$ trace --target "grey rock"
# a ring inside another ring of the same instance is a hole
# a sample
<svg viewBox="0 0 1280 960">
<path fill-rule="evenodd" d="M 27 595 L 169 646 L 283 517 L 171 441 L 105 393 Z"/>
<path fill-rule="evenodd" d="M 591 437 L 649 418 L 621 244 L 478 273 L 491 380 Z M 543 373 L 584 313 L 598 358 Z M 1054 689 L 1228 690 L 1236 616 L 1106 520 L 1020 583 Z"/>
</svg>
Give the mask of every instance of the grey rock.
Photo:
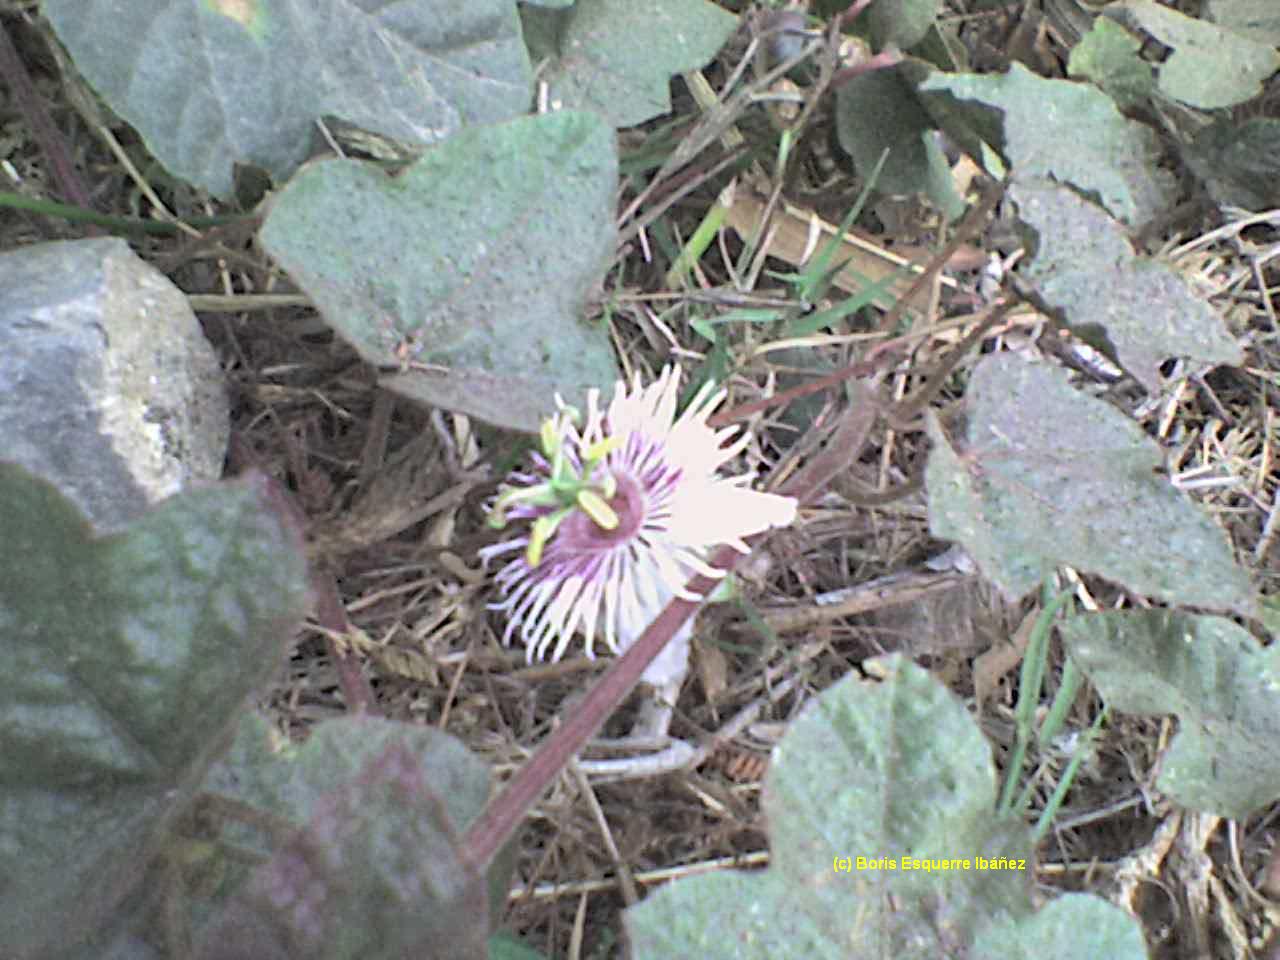
<svg viewBox="0 0 1280 960">
<path fill-rule="evenodd" d="M 57 485 L 103 533 L 119 530 L 159 501 L 194 483 L 220 478 L 229 432 L 229 413 L 220 366 L 183 294 L 163 275 L 135 255 L 124 241 L 112 237 L 44 244 L 0 254 L 0 460 L 16 462 Z"/>
</svg>

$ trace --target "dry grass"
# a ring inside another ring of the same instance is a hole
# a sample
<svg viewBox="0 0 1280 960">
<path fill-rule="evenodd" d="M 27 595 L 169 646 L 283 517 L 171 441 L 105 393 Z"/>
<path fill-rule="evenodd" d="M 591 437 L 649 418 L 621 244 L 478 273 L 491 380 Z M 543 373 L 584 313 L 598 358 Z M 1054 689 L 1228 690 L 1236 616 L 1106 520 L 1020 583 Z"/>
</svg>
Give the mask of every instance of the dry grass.
<svg viewBox="0 0 1280 960">
<path fill-rule="evenodd" d="M 337 636 L 306 628 L 268 705 L 283 729 L 299 737 L 316 721 L 344 713 L 334 650 L 352 648 L 386 717 L 445 729 L 485 759 L 502 780 L 524 761 L 602 666 L 582 660 L 531 666 L 498 643 L 502 624 L 484 608 L 491 590 L 475 554 L 486 537 L 481 504 L 521 448 L 510 438 L 444 413 L 416 408 L 377 389 L 375 374 L 331 335 L 309 306 L 265 305 L 246 296 L 293 291 L 245 234 L 214 233 L 198 238 L 143 239 L 134 247 L 189 294 L 207 296 L 200 320 L 223 359 L 235 409 L 231 470 L 257 467 L 289 486 L 308 519 L 312 559 L 332 584 L 353 630 Z M 854 505 L 866 493 L 908 483 L 924 455 L 922 433 L 879 425 L 873 453 L 850 467 L 796 527 L 771 539 L 748 584 L 747 601 L 773 629 L 763 634 L 736 608 L 711 609 L 700 619 L 694 676 L 682 695 L 673 734 L 709 743 L 745 708 L 759 714 L 697 768 L 625 783 L 591 784 L 569 769 L 534 810 L 523 833 L 507 922 L 531 944 L 556 957 L 614 957 L 622 907 L 670 876 L 768 860 L 760 796 L 770 745 L 805 702 L 879 652 L 904 648 L 972 703 L 976 673 L 990 693 L 981 720 L 999 754 L 1011 744 L 1017 661 L 975 660 L 1014 635 L 1029 607 L 1004 601 L 971 576 L 925 577 L 922 563 L 946 545 L 930 540 L 922 493 L 873 508 Z M 1155 956 L 1248 957 L 1274 934 L 1280 885 L 1275 856 L 1278 806 L 1241 824 L 1177 812 L 1151 785 L 1173 721 L 1117 717 L 1072 791 L 1057 830 L 1039 850 L 1041 891 L 1088 890 L 1123 902 L 1141 917 Z M 1172 449 L 1171 470 L 1188 482 L 1226 474 L 1236 482 L 1197 490 L 1269 596 L 1277 594 L 1276 459 L 1280 341 L 1271 292 L 1279 279 L 1280 219 L 1196 221 L 1168 233 L 1163 247 L 1193 284 L 1221 310 L 1249 353 L 1243 368 L 1194 372 L 1166 395 L 1147 402 L 1131 383 L 1088 385 L 1135 414 Z M 696 366 L 706 347 L 688 321 L 715 313 L 705 294 L 734 287 L 755 298 L 786 301 L 790 292 L 761 273 L 748 286 L 738 270 L 742 239 L 728 231 L 698 264 L 691 289 L 671 289 L 658 233 L 687 238 L 716 197 L 726 177 L 699 178 L 714 165 L 715 148 L 655 191 L 689 190 L 623 249 L 604 293 L 623 363 L 650 373 L 672 358 Z M 5 19 L 100 212 L 131 214 L 144 207 L 138 182 L 68 102 L 59 69 L 35 31 Z M 786 355 L 763 350 L 766 334 L 753 327 L 723 327 L 737 371 L 730 385 L 734 405 L 856 359 L 882 315 L 874 313 Z M 921 388 L 922 374 L 973 325 L 975 276 L 957 273 L 957 291 L 933 290 L 911 320 L 915 349 L 883 382 L 894 398 Z M 786 197 L 819 194 L 837 218 L 861 189 L 846 173 L 815 187 L 808 167 L 823 151 L 831 120 L 819 103 L 800 139 Z M 8 99 L 0 102 L 0 154 L 32 196 L 57 194 L 40 152 Z M 823 408 L 757 418 L 747 465 L 766 471 L 782 464 Z M 156 180 L 135 135 L 122 124 L 107 125 L 159 197 L 180 214 L 214 213 L 208 202 Z M 0 220 L 0 249 L 85 234 L 75 225 L 23 215 Z M 871 237 L 896 215 L 910 225 L 915 245 L 938 245 L 937 226 L 925 213 L 885 206 L 865 222 Z M 986 339 L 987 349 L 1027 345 L 1042 319 L 1026 311 Z M 874 597 L 854 597 L 834 611 L 814 598 L 896 574 Z M 1050 752 L 1033 756 L 1042 777 L 1038 803 L 1051 792 L 1063 760 Z M 1000 249 L 1009 224 L 997 215 L 973 243 L 980 250 Z M 731 71 L 744 49 L 738 42 L 706 73 L 713 86 Z M 1071 724 L 1085 729 L 1100 705 L 1092 692 L 1075 704 Z M 1088 580 L 1080 586 L 1105 607 L 1119 598 L 1114 589 Z M 1011 21 L 974 17 L 975 44 Z M 946 406 L 963 382 L 965 362 L 936 403 Z M 735 118 L 747 137 L 759 134 L 759 113 Z M 699 109 L 681 95 L 676 114 L 693 125 Z M 768 693 L 789 678 L 796 686 L 776 701 Z"/>
</svg>

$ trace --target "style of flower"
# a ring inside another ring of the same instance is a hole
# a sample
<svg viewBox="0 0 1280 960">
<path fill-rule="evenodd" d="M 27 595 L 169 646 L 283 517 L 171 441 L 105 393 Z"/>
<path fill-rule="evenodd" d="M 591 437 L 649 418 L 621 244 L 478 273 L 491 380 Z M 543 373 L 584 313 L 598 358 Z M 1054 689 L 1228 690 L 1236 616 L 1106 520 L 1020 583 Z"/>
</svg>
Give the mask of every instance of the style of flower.
<svg viewBox="0 0 1280 960">
<path fill-rule="evenodd" d="M 717 471 L 741 452 L 750 439 L 733 427 L 715 430 L 706 421 L 726 396 L 711 383 L 700 389 L 680 417 L 675 416 L 681 368 L 670 365 L 645 389 L 636 375 L 629 389 L 620 381 L 606 410 L 601 410 L 598 390 L 589 391 L 585 420 L 557 396 L 558 413 L 543 423 L 540 452 L 532 455 L 532 468 L 512 474 L 492 506 L 489 523 L 497 529 L 516 521 L 529 523 L 528 531 L 480 551 L 486 566 L 493 558 L 515 553 L 495 576 L 504 599 L 490 607 L 508 612 L 505 644 L 518 629 L 529 659 L 561 659 L 577 631 L 584 635 L 586 656 L 593 657 L 596 634 L 616 654 L 631 645 L 673 597 L 699 600 L 684 589 L 692 574 L 724 575 L 705 561 L 713 547 L 723 543 L 747 553 L 744 538 L 769 528 L 791 524 L 797 511 L 795 499 L 749 489 L 750 475 L 722 478 Z"/>
</svg>

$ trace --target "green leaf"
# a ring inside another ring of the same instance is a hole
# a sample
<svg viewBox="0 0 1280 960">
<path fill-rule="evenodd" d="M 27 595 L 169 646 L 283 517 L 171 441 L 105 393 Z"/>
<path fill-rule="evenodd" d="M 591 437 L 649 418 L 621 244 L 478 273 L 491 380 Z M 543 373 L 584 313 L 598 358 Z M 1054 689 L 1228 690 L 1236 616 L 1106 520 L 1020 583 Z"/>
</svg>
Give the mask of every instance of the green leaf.
<svg viewBox="0 0 1280 960">
<path fill-rule="evenodd" d="M 393 179 L 372 165 L 336 159 L 309 164 L 276 198 L 261 232 L 261 241 L 319 306 L 328 322 L 371 364 L 402 367 L 381 385 L 431 404 L 471 414 L 501 426 L 534 432 L 560 392 L 572 404 L 590 387 L 610 386 L 618 374 L 606 330 L 583 322 L 588 295 L 598 284 L 614 253 L 614 193 L 617 178 L 614 133 L 594 114 L 559 112 L 461 132 Z"/>
<path fill-rule="evenodd" d="M 1088 79 L 1106 92 L 1123 108 L 1129 108 L 1146 103 L 1156 86 L 1154 67 L 1138 55 L 1142 43 L 1114 22 L 1104 17 L 1097 17 L 1092 27 L 1071 50 L 1068 63 L 1068 72 L 1071 77 Z"/>
<path fill-rule="evenodd" d="M 1234 205 L 1249 210 L 1263 210 L 1280 205 L 1280 120 L 1267 117 L 1254 117 L 1239 123 L 1229 118 L 1223 118 L 1201 129 L 1185 150 L 1184 157 L 1189 167 L 1204 180 L 1211 195 L 1217 203 Z"/>
<path fill-rule="evenodd" d="M 258 165 L 282 180 L 308 155 L 319 117 L 330 114 L 384 136 L 416 144 L 432 144 L 468 125 L 502 121 L 529 109 L 533 75 L 510 0 L 476 0 L 463 4 L 442 0 L 389 4 L 363 0 L 129 0 L 45 0 L 43 10 L 82 73 L 115 112 L 133 125 L 168 171 L 225 198 L 233 192 L 233 164 Z"/>
<path fill-rule="evenodd" d="M 1040 78 L 1015 61 L 1004 75 L 935 74 L 923 83 L 921 90 L 947 91 L 961 100 L 976 100 L 1004 111 L 1005 153 L 1019 178 L 1048 177 L 1073 184 L 1082 192 L 1096 194 L 1113 215 L 1129 224 L 1144 222 L 1165 206 L 1170 189 L 1170 179 L 1155 167 L 1159 144 L 1149 127 L 1125 119 L 1108 96 L 1089 84 Z"/>
<path fill-rule="evenodd" d="M 1144 715 L 1176 714 L 1180 728 L 1164 756 L 1156 786 L 1182 806 L 1240 820 L 1280 798 L 1280 757 L 1275 748 L 1280 739 L 1280 646 L 1263 649 L 1249 633 L 1226 619 L 1159 610 L 1078 615 L 1061 625 L 1067 649 L 1113 709 Z"/>
<path fill-rule="evenodd" d="M 1280 47 L 1280 9 L 1273 0 L 1206 0 L 1204 13 L 1209 20 L 1235 33 L 1262 44 Z"/>
<path fill-rule="evenodd" d="M 998 179 L 1004 179 L 1003 163 L 995 154 L 1004 146 L 1003 115 L 1001 111 L 975 101 L 963 101 L 948 93 L 924 90 L 925 81 L 939 71 L 929 62 L 913 57 L 904 57 L 896 69 L 905 82 L 910 84 L 920 105 L 928 112 L 936 127 L 945 133 L 950 141 L 984 167 L 990 175 Z"/>
<path fill-rule="evenodd" d="M 7 665 L 0 682 L 0 874 L 22 882 L 0 882 L 0 942 L 18 955 L 60 955 L 116 909 L 162 844 L 165 822 L 185 805 L 206 769 L 224 746 L 221 735 L 250 696 L 263 690 L 305 609 L 305 566 L 296 536 L 272 509 L 261 481 L 249 480 L 198 490 L 170 500 L 118 536 L 95 540 L 83 518 L 59 492 L 15 466 L 0 464 L 0 526 L 7 540 L 0 575 L 0 654 Z"/>
<path fill-rule="evenodd" d="M 236 800 L 268 815 L 225 823 L 219 839 L 242 851 L 272 858 L 255 870 L 200 933 L 201 957 L 260 955 L 265 942 L 279 947 L 282 956 L 380 959 L 413 956 L 429 960 L 483 958 L 489 922 L 487 896 L 482 878 L 458 856 L 458 838 L 487 801 L 488 767 L 453 738 L 437 730 L 366 717 L 344 717 L 318 724 L 304 744 L 272 748 L 269 727 L 259 719 L 243 723 L 233 750 L 211 771 L 205 787 L 222 801 Z M 274 818 L 283 843 L 261 830 Z"/>
<path fill-rule="evenodd" d="M 538 66 L 537 80 L 547 82 L 550 101 L 559 107 L 596 111 L 616 127 L 632 126 L 671 111 L 669 80 L 674 75 L 706 65 L 737 27 L 738 18 L 706 0 L 579 0 L 569 11 L 527 10 L 521 11 L 532 58 Z"/>
<path fill-rule="evenodd" d="M 968 389 L 968 429 L 962 452 L 952 448 L 934 417 L 929 424 L 932 447 L 926 472 L 931 533 L 963 543 L 988 577 L 1014 598 L 1035 588 L 1046 574 L 1062 563 L 1110 578 L 1132 590 L 1167 602 L 1254 614 L 1258 604 L 1247 574 L 1236 565 L 1227 539 L 1206 514 L 1162 474 L 1162 453 L 1141 428 L 1109 405 L 1072 388 L 1065 373 L 1055 367 L 1029 363 L 1010 353 L 985 357 L 972 372 Z"/>
<path fill-rule="evenodd" d="M 1173 50 L 1158 69 L 1158 88 L 1168 96 L 1200 109 L 1216 109 L 1237 105 L 1258 96 L 1262 91 L 1264 81 L 1280 67 L 1280 55 L 1271 44 L 1250 39 L 1212 23 L 1191 18 L 1151 0 L 1124 0 L 1107 6 L 1107 15 L 1134 23 Z"/>
<path fill-rule="evenodd" d="M 1032 259 L 1022 272 L 1049 305 L 1063 309 L 1068 323 L 1083 331 L 1102 331 L 1119 362 L 1151 391 L 1160 389 L 1159 365 L 1171 357 L 1189 357 L 1200 363 L 1242 364 L 1244 355 L 1212 306 L 1191 291 L 1172 266 L 1134 254 L 1122 227 L 1103 210 L 1067 188 L 1045 180 L 1023 180 L 1011 185 L 1008 196 L 1018 205 L 1019 217 L 1035 231 L 1038 243 Z"/>
<path fill-rule="evenodd" d="M 467 751 L 455 738 L 429 727 L 396 723 L 370 716 L 343 716 L 321 722 L 312 728 L 306 740 L 298 743 L 275 736 L 272 725 L 258 713 L 246 713 L 238 726 L 232 746 L 209 771 L 202 787 L 203 791 L 266 810 L 300 827 L 315 816 L 318 802 L 332 790 L 360 779 L 364 769 L 384 756 L 390 748 L 407 748 L 433 773 L 435 789 L 449 821 L 462 831 L 476 817 L 487 799 L 490 775 L 486 765 Z M 240 847 L 268 857 L 273 851 L 272 839 L 249 824 L 229 823 L 223 836 Z"/>
<path fill-rule="evenodd" d="M 963 215 L 965 204 L 951 178 L 949 166 L 935 138 L 936 124 L 915 95 L 914 86 L 903 69 L 885 69 L 870 72 L 854 78 L 837 89 L 836 105 L 837 136 L 842 147 L 850 154 L 859 173 L 866 179 L 877 168 L 885 149 L 889 154 L 875 181 L 875 188 L 885 194 L 925 194 L 949 220 Z"/>
<path fill-rule="evenodd" d="M 1005 960 L 1077 960 L 1081 957 L 1144 958 L 1148 956 L 1142 930 L 1125 911 L 1096 897 L 1083 894 L 1068 894 L 1048 903 L 1034 915 L 1016 924 L 994 924 L 977 938 L 972 956 Z"/>
<path fill-rule="evenodd" d="M 922 41 L 936 20 L 939 7 L 939 0 L 875 0 L 854 22 L 854 29 L 859 33 L 866 33 L 874 49 L 881 50 L 891 44 L 903 49 L 913 47 Z"/>
<path fill-rule="evenodd" d="M 1035 929 L 1029 839 L 1022 823 L 993 815 L 996 786 L 991 749 L 961 703 L 924 670 L 897 655 L 877 661 L 886 678 L 882 684 L 850 678 L 827 690 L 796 719 L 775 753 L 765 785 L 764 804 L 770 831 L 771 866 L 761 873 L 726 872 L 674 881 L 625 913 L 636 960 L 673 957 L 844 960 L 850 956 L 917 958 L 968 955 L 970 946 Z M 1120 952 L 1101 952 L 1097 931 L 1114 929 L 1114 908 L 1096 900 L 1076 908 L 1082 928 L 1070 944 L 1071 956 L 1142 957 L 1141 937 L 1136 928 Z M 954 860 L 949 869 L 921 869 L 912 861 Z M 1014 861 L 1013 869 L 983 868 L 979 858 Z"/>
<path fill-rule="evenodd" d="M 515 938 L 508 934 L 501 932 L 492 936 L 489 941 L 489 960 L 546 960 L 545 955 L 528 947 Z"/>
</svg>

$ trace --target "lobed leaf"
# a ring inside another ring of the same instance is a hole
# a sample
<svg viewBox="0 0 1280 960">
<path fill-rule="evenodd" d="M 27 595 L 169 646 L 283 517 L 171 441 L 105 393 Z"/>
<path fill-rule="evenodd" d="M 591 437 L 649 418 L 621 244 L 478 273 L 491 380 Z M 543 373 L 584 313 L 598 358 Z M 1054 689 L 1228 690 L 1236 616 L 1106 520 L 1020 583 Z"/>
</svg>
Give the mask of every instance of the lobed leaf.
<svg viewBox="0 0 1280 960">
<path fill-rule="evenodd" d="M 390 138 L 425 145 L 438 142 L 468 125 L 500 121 L 527 111 L 532 91 L 532 73 L 513 5 L 507 0 L 387 2 L 383 0 L 99 0 L 46 0 L 42 9 L 84 76 L 115 112 L 134 126 L 168 171 L 225 198 L 232 193 L 234 164 L 258 165 L 281 181 L 308 155 L 319 117 L 330 114 Z"/>
<path fill-rule="evenodd" d="M 705 0 L 580 0 L 567 10 L 523 10 L 522 16 L 532 58 L 539 65 L 538 80 L 547 84 L 549 100 L 559 108 L 595 111 L 616 127 L 633 126 L 671 111 L 669 84 L 671 76 L 701 67 L 711 60 L 738 26 L 738 17 Z"/>
<path fill-rule="evenodd" d="M 1068 894 L 1051 901 L 1033 915 L 1015 923 L 996 923 L 978 936 L 972 956 L 1005 960 L 1048 960 L 1054 958 L 1073 960 L 1080 957 L 1145 958 L 1147 954 L 1143 933 L 1130 915 L 1120 908 L 1095 897 L 1083 894 Z"/>
<path fill-rule="evenodd" d="M 1100 208 L 1066 187 L 1045 180 L 1020 179 L 1009 187 L 1009 196 L 1018 206 L 1019 217 L 1036 232 L 1036 251 L 1023 274 L 1050 305 L 1062 309 L 1070 325 L 1085 333 L 1100 332 L 1116 358 L 1136 379 L 1153 392 L 1160 388 L 1159 366 L 1169 357 L 1189 357 L 1200 363 L 1242 364 L 1244 354 L 1213 308 L 1194 293 L 1170 265 L 1135 255 L 1121 226 Z"/>
<path fill-rule="evenodd" d="M 881 684 L 850 678 L 825 691 L 796 720 L 775 753 L 765 785 L 764 803 L 770 827 L 770 867 L 759 873 L 726 872 L 689 878 L 664 886 L 625 914 L 636 957 L 775 958 L 928 957 L 965 955 L 976 944 L 1021 939 L 1038 929 L 1031 899 L 1030 846 L 1025 828 L 1015 821 L 995 818 L 995 775 L 991 749 L 961 703 L 922 669 L 897 655 L 879 661 L 886 679 Z M 1082 926 L 1070 954 L 1143 957 L 1141 934 L 1130 919 L 1128 938 L 1118 937 L 1116 911 L 1100 901 L 1084 898 L 1068 907 Z M 910 866 L 930 859 L 968 861 L 951 869 L 925 870 Z M 977 857 L 1013 863 L 1014 869 L 980 867 Z M 1047 954 L 1067 957 L 1062 943 Z"/>
<path fill-rule="evenodd" d="M 449 960 L 484 959 L 489 915 L 484 879 L 458 856 L 459 835 L 481 810 L 488 794 L 488 768 L 455 740 L 437 730 L 356 715 L 318 724 L 304 744 L 274 749 L 264 721 L 247 719 L 226 759 L 212 770 L 205 787 L 222 801 L 234 800 L 263 812 L 250 822 L 225 822 L 219 840 L 268 859 L 247 878 L 200 932 L 197 956 L 204 960 L 261 955 L 276 949 L 281 956 L 391 958 L 409 956 Z M 505 871 L 498 867 L 503 893 L 507 888 Z M 261 828 L 274 822 L 274 837 Z"/>
<path fill-rule="evenodd" d="M 1090 29 L 1070 51 L 1068 66 L 1068 75 L 1090 80 L 1112 97 L 1123 109 L 1145 104 L 1156 88 L 1154 67 L 1139 56 L 1142 43 L 1113 21 L 1103 17 L 1097 17 Z"/>
<path fill-rule="evenodd" d="M 166 824 L 183 806 L 224 744 L 220 736 L 250 696 L 262 689 L 305 609 L 305 567 L 295 536 L 269 507 L 261 481 L 247 480 L 176 496 L 120 535 L 98 540 L 62 494 L 13 465 L 0 464 L 0 526 L 7 538 L 0 572 L 0 652 L 8 666 L 0 680 L 0 941 L 18 957 L 62 954 L 110 914 L 140 879 L 163 842 Z"/>
<path fill-rule="evenodd" d="M 1122 0 L 1107 7 L 1107 15 L 1135 24 L 1172 50 L 1157 69 L 1157 86 L 1166 95 L 1195 107 L 1208 110 L 1238 105 L 1259 95 L 1265 80 L 1280 68 L 1280 54 L 1271 42 L 1262 42 L 1207 21 L 1195 19 L 1150 0 Z"/>
<path fill-rule="evenodd" d="M 1167 602 L 1255 614 L 1258 602 L 1247 573 L 1236 565 L 1225 535 L 1189 497 L 1175 489 L 1163 473 L 1161 451 L 1138 426 L 1109 405 L 1072 389 L 1065 374 L 1055 367 L 1029 363 L 1011 354 L 994 354 L 982 360 L 970 375 L 968 431 L 961 449 L 953 448 L 934 417 L 928 426 L 933 445 L 926 471 L 931 533 L 963 543 L 986 575 L 1012 597 L 1024 596 L 1058 565 L 1065 564 L 1115 580 L 1135 592 Z"/>
<path fill-rule="evenodd" d="M 1210 194 L 1217 203 L 1237 206 L 1250 210 L 1264 210 L 1280 205 L 1280 120 L 1268 117 L 1254 117 L 1238 122 L 1224 117 L 1200 129 L 1182 154 L 1187 164 L 1205 183 Z"/>
<path fill-rule="evenodd" d="M 1019 178 L 1050 177 L 1073 185 L 1083 192 L 1095 194 L 1112 215 L 1129 224 L 1145 222 L 1165 206 L 1171 190 L 1169 179 L 1154 163 L 1160 147 L 1151 129 L 1122 116 L 1108 96 L 1091 85 L 1062 80 L 1040 78 L 1015 61 L 1004 75 L 948 74 L 936 73 L 922 82 L 921 91 L 944 91 L 961 100 L 977 100 L 1004 112 L 1005 152 Z"/>
<path fill-rule="evenodd" d="M 263 244 L 319 306 L 327 321 L 370 363 L 401 369 L 383 378 L 382 385 L 428 403 L 466 413 L 509 428 L 534 432 L 560 392 L 572 404 L 590 387 L 604 387 L 616 380 L 616 367 L 606 329 L 583 323 L 588 295 L 598 284 L 614 251 L 613 194 L 618 176 L 613 131 L 593 114 L 559 112 L 463 131 L 393 178 L 372 165 L 340 159 L 319 160 L 305 168 L 276 196 L 260 234 Z"/>
<path fill-rule="evenodd" d="M 1157 786 L 1182 806 L 1240 820 L 1280 798 L 1280 757 L 1275 748 L 1280 739 L 1280 647 L 1262 648 L 1248 632 L 1228 620 L 1164 610 L 1115 611 L 1071 617 L 1060 626 L 1068 650 L 1113 709 L 1151 715 L 1176 714 L 1180 726 L 1163 759 Z"/>
<path fill-rule="evenodd" d="M 1275 47 L 1280 46 L 1280 10 L 1272 0 L 1206 0 L 1203 9 L 1204 15 L 1211 21 L 1252 40 Z"/>
</svg>

